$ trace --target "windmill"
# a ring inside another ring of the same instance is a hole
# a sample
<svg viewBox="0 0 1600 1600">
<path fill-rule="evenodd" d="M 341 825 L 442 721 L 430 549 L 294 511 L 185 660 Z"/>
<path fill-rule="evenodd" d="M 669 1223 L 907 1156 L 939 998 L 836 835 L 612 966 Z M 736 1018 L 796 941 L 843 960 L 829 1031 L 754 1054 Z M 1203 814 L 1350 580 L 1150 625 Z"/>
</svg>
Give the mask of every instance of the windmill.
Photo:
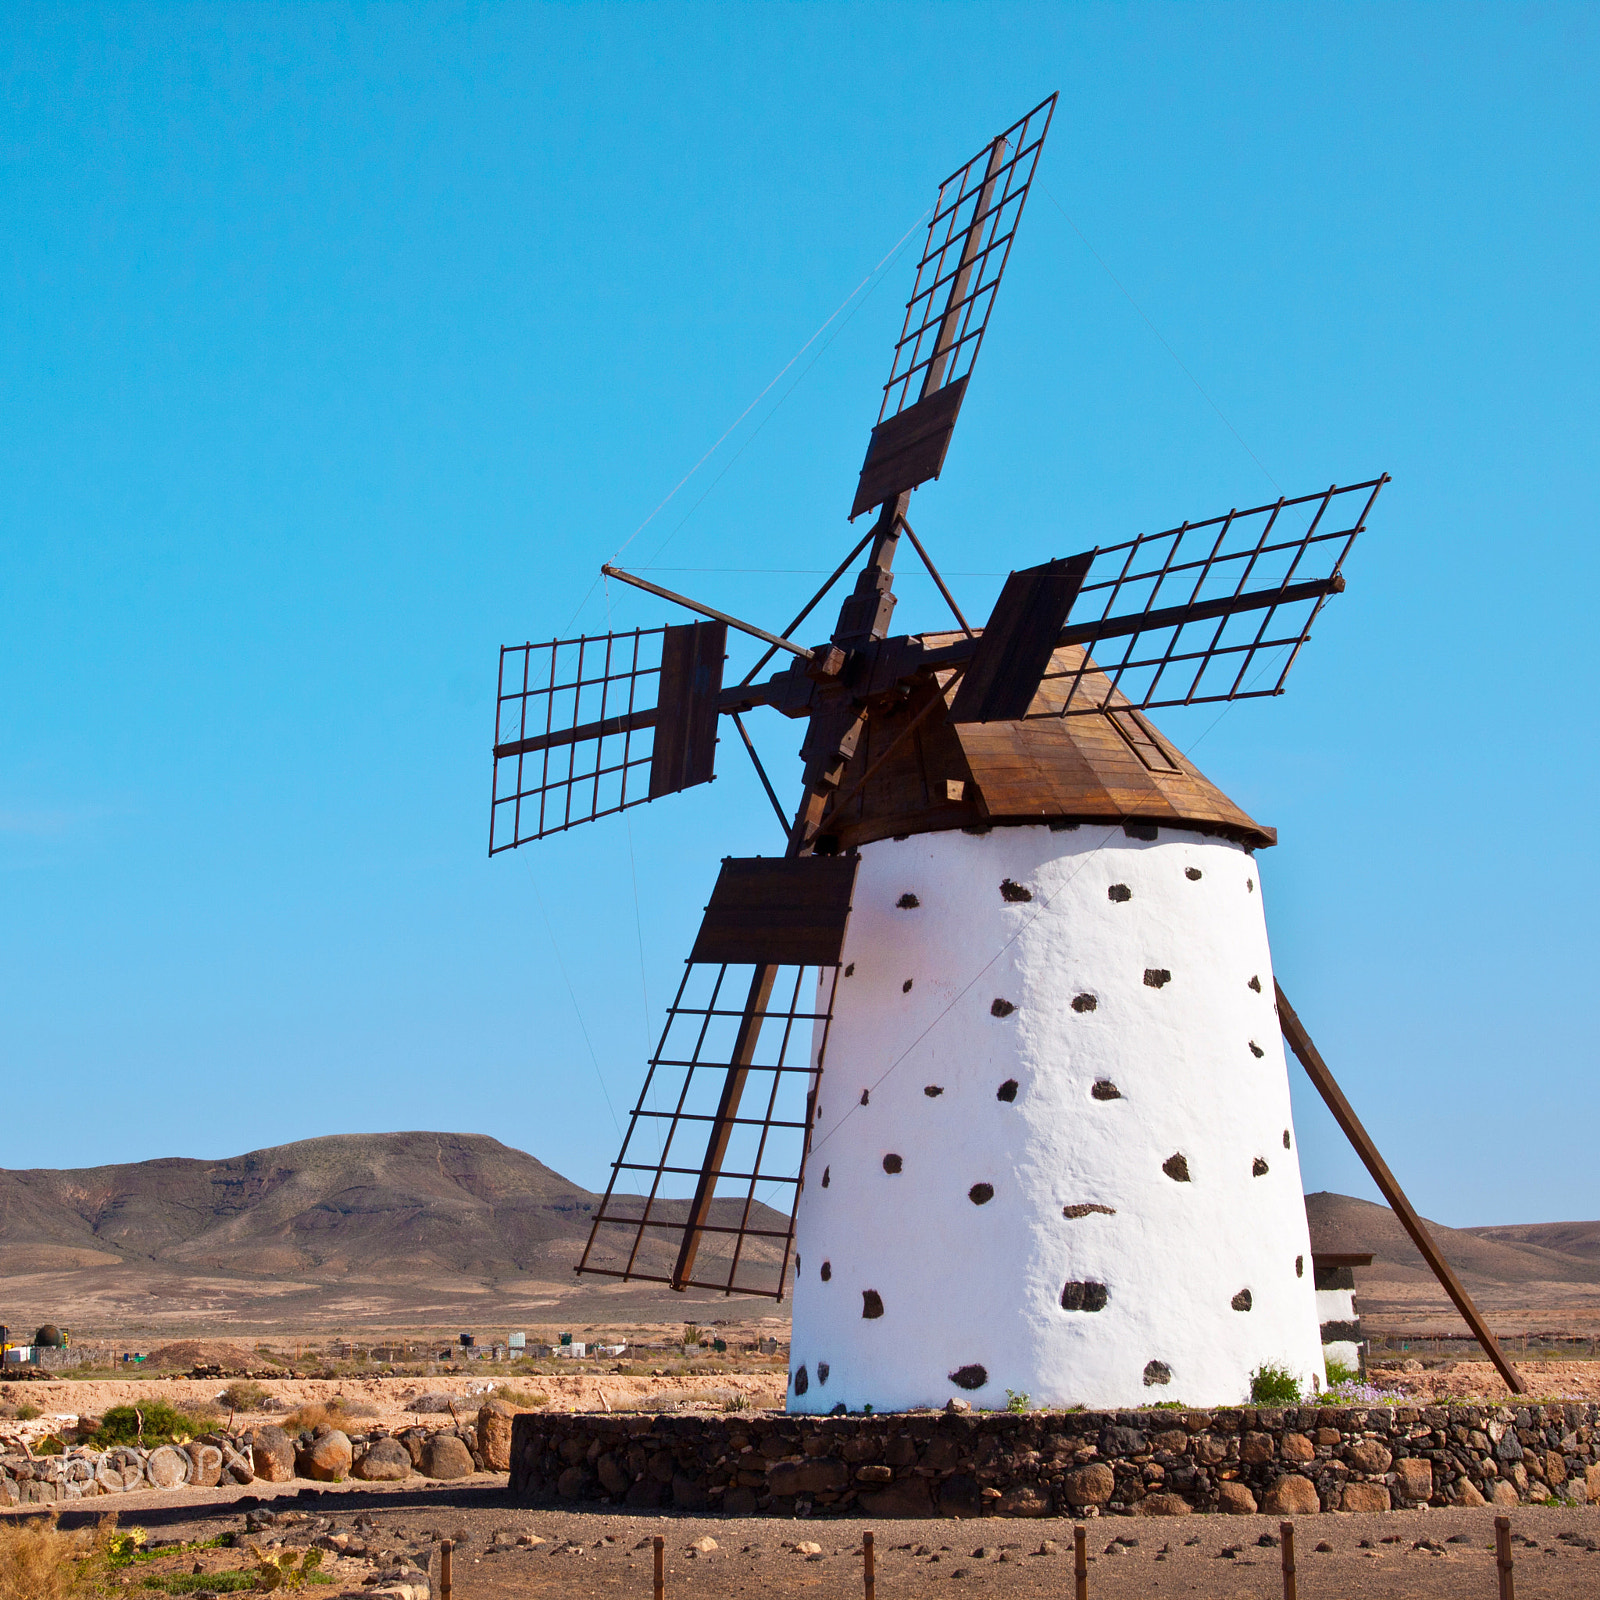
<svg viewBox="0 0 1600 1600">
<path fill-rule="evenodd" d="M 1262 1362 L 1287 1365 L 1313 1390 L 1324 1370 L 1281 1031 L 1508 1383 L 1521 1386 L 1301 1028 L 1273 978 L 1254 853 L 1276 839 L 1207 780 L 1146 716 L 1151 709 L 1279 695 L 1387 476 L 1228 512 L 1012 572 L 982 629 L 971 627 L 907 518 L 911 493 L 942 470 L 1056 102 L 1051 95 L 942 183 L 849 514 L 871 526 L 782 633 L 770 632 L 609 565 L 602 571 L 697 614 L 691 622 L 501 650 L 490 855 L 712 780 L 720 717 L 741 735 L 786 835 L 781 856 L 724 859 L 577 1271 L 794 1300 L 789 1408 L 809 1412 L 936 1405 L 959 1396 L 993 1408 L 1013 1389 L 1045 1404 L 1235 1403 Z M 801 795 L 792 813 L 781 804 L 742 719 L 761 707 L 803 723 Z M 892 634 L 894 565 L 904 542 L 924 565 L 955 618 L 952 630 Z M 826 641 L 799 643 L 807 619 L 857 560 L 863 561 Z M 723 682 L 729 628 L 768 647 L 738 683 Z"/>
</svg>

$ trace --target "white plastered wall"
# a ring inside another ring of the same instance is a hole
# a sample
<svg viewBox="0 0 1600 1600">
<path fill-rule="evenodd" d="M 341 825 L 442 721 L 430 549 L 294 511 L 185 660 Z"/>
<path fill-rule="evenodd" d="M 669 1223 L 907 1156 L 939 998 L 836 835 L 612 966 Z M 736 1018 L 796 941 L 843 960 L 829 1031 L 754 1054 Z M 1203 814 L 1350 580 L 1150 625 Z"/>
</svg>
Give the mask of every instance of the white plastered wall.
<svg viewBox="0 0 1600 1600">
<path fill-rule="evenodd" d="M 798 1212 L 790 1410 L 901 1409 L 966 1398 L 979 1408 L 1004 1408 L 1008 1389 L 1029 1395 L 1031 1405 L 1117 1407 L 1169 1400 L 1197 1406 L 1241 1402 L 1260 1363 L 1287 1365 L 1307 1389 L 1323 1377 L 1318 1314 L 1257 865 L 1243 847 L 1185 830 L 1161 828 L 1154 842 L 1131 839 L 1121 827 L 1085 824 L 1068 831 L 1035 826 L 918 835 L 864 846 L 820 1091 L 817 1126 Z M 1101 1310 L 1062 1309 L 1068 1282 L 1105 1286 Z M 950 1375 L 981 1367 L 983 1383 L 962 1387 Z M 1177 1155 L 1187 1165 L 1187 1182 L 1162 1170 Z M 882 1315 L 863 1316 L 868 1290 L 882 1303 Z M 980 1183 L 994 1190 L 981 1205 L 968 1195 Z M 1066 1206 L 1109 1207 L 1067 1218 Z"/>
</svg>

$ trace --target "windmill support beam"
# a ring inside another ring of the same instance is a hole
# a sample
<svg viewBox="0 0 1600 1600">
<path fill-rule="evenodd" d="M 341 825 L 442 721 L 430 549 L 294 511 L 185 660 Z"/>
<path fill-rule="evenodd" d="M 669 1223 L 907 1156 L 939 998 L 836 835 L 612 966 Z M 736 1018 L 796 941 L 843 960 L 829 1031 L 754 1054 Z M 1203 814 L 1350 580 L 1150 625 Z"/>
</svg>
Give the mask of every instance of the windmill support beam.
<svg viewBox="0 0 1600 1600">
<path fill-rule="evenodd" d="M 1277 1009 L 1284 1037 L 1396 1216 L 1514 1395 L 1526 1393 L 1525 1386 L 1462 1284 L 1438 1250 L 1426 1228 L 1345 1097 L 1280 986 L 1275 984 Z"/>
</svg>

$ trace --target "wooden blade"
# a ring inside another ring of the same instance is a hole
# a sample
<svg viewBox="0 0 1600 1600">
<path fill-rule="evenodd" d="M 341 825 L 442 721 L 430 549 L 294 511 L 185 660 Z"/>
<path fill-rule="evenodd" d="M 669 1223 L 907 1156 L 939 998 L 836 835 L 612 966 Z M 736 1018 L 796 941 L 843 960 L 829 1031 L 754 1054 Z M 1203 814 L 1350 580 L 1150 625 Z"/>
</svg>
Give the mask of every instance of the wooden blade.
<svg viewBox="0 0 1600 1600">
<path fill-rule="evenodd" d="M 975 647 L 971 662 L 950 709 L 950 720 L 956 724 L 1020 719 L 1026 715 L 1057 646 L 1058 637 L 1094 558 L 1093 551 L 1010 574 Z"/>
<path fill-rule="evenodd" d="M 1284 1037 L 1404 1228 L 1514 1395 L 1526 1393 L 1525 1386 L 1465 1289 L 1439 1250 L 1339 1087 L 1279 985 L 1275 985 L 1278 1014 Z"/>
<path fill-rule="evenodd" d="M 719 621 L 669 627 L 666 631 L 660 670 L 659 701 L 650 775 L 649 798 L 654 799 L 712 780 L 723 666 L 726 653 L 727 626 Z"/>
</svg>

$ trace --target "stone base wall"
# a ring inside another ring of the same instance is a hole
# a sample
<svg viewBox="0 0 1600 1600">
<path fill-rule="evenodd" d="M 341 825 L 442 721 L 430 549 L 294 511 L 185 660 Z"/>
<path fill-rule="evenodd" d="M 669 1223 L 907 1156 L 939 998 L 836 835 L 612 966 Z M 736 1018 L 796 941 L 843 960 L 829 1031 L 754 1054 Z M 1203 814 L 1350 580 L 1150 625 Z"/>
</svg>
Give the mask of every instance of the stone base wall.
<svg viewBox="0 0 1600 1600">
<path fill-rule="evenodd" d="M 1036 1413 L 922 1413 L 814 1418 L 770 1414 L 720 1417 L 519 1413 L 512 1424 L 510 1491 L 522 1503 L 584 1502 L 729 1514 L 849 1514 L 875 1517 L 1167 1515 L 1204 1512 L 1299 1514 L 1563 1500 L 1600 1503 L 1600 1404 L 1478 1405 Z"/>
</svg>

